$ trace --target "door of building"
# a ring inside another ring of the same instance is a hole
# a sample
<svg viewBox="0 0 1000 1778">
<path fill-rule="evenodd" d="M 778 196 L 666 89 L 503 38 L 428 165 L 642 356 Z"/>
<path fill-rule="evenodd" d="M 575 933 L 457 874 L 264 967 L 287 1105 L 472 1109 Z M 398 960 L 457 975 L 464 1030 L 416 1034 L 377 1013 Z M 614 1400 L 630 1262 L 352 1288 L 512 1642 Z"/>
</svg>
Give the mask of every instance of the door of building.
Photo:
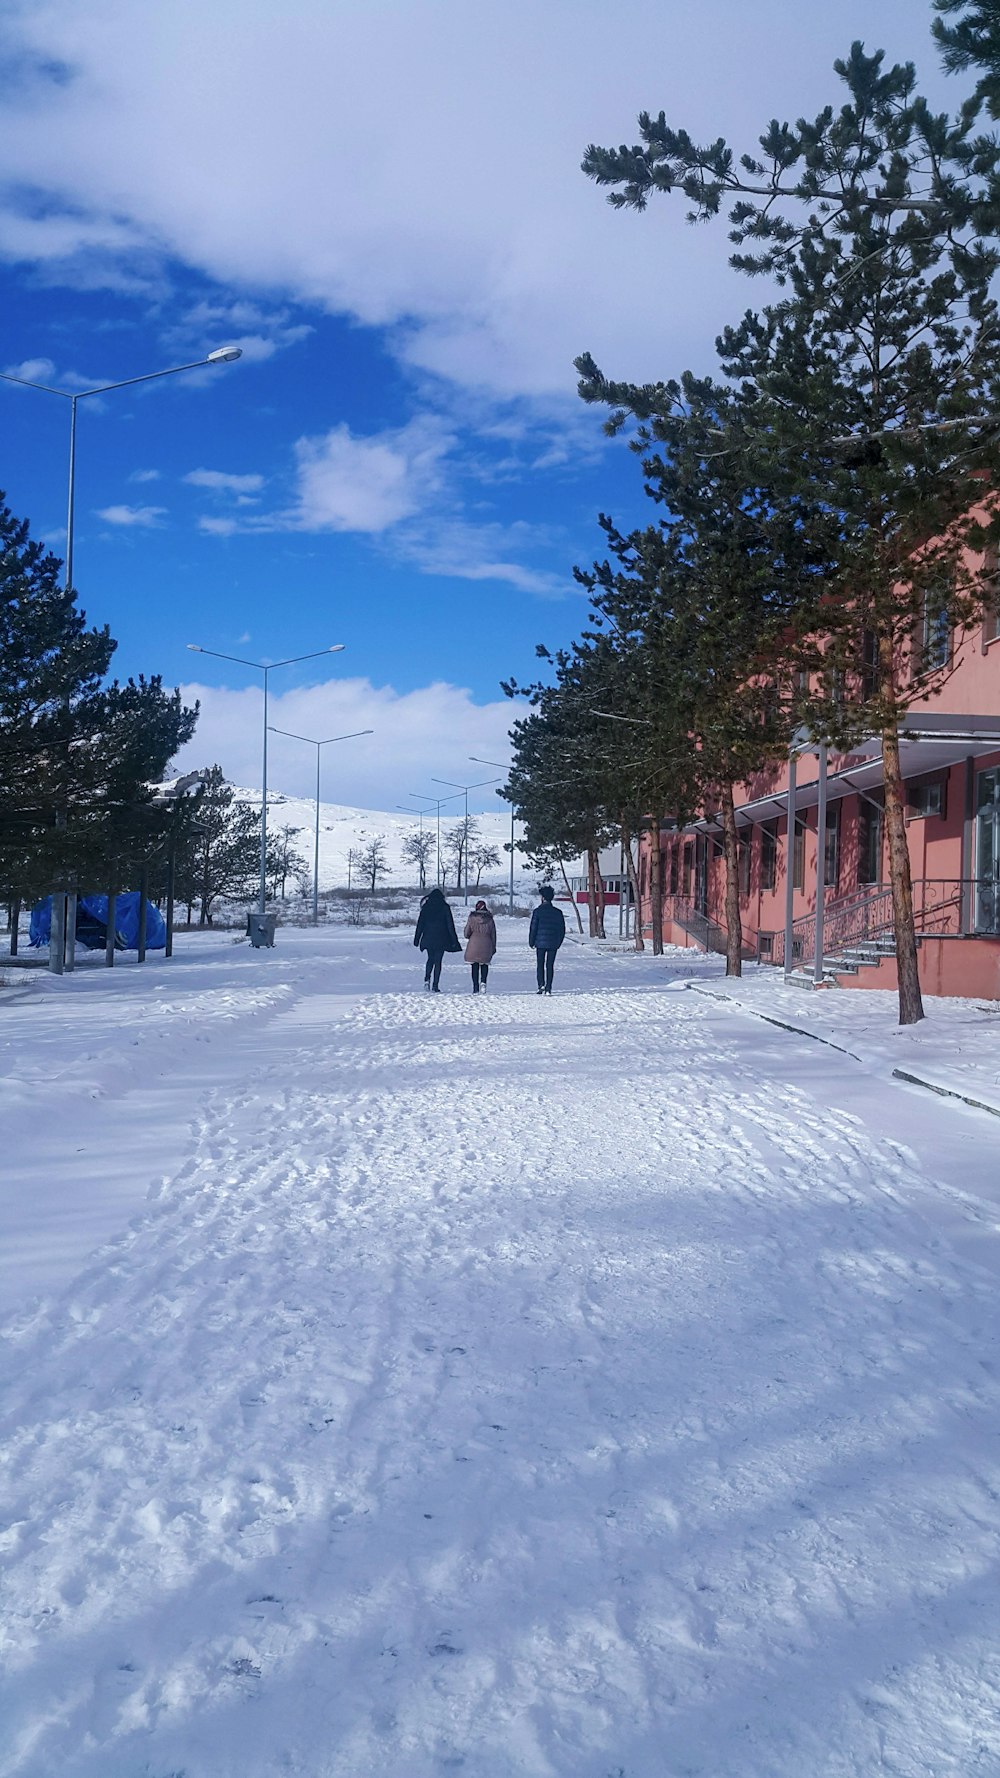
<svg viewBox="0 0 1000 1778">
<path fill-rule="evenodd" d="M 1000 936 L 1000 767 L 980 772 L 977 776 L 976 822 L 976 883 L 975 888 L 976 932 Z"/>
</svg>

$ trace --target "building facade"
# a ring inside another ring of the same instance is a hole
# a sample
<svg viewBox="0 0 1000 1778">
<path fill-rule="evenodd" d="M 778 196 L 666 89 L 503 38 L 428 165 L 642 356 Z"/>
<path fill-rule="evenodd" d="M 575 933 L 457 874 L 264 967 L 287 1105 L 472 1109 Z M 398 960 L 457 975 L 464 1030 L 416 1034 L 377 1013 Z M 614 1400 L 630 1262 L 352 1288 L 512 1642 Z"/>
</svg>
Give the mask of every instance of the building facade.
<svg viewBox="0 0 1000 1778">
<path fill-rule="evenodd" d="M 927 994 L 1000 996 L 1000 604 L 996 603 L 975 629 L 935 634 L 935 690 L 910 706 L 901 747 L 921 987 Z M 815 750 L 778 763 L 736 791 L 741 917 L 745 956 L 784 966 L 786 930 L 791 932 L 792 967 L 815 967 L 818 905 L 822 904 L 820 951 L 825 974 L 847 987 L 896 987 L 892 910 L 884 833 L 881 746 L 875 736 L 851 753 L 822 760 Z M 725 950 L 725 870 L 720 819 L 709 813 L 678 832 L 665 825 L 660 831 L 664 942 Z M 652 932 L 648 834 L 640 858 L 641 909 L 645 930 Z M 793 874 L 790 907 L 786 896 L 789 863 Z M 819 807 L 825 799 L 823 831 L 819 833 Z"/>
</svg>

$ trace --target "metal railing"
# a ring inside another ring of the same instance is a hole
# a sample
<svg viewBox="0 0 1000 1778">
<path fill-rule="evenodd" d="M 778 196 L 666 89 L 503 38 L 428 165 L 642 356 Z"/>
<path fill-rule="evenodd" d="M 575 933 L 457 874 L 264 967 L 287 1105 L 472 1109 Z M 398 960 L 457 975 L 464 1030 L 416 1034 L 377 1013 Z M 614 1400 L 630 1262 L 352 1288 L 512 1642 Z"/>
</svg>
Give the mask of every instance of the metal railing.
<svg viewBox="0 0 1000 1778">
<path fill-rule="evenodd" d="M 912 886 L 915 930 L 918 936 L 1000 936 L 1000 882 L 990 878 L 915 879 Z M 824 954 L 831 957 L 894 938 L 894 919 L 891 888 L 880 886 L 827 900 L 824 910 Z M 793 966 L 815 958 L 816 916 L 813 912 L 793 922 Z M 757 934 L 757 958 L 784 967 L 785 934 L 783 930 Z"/>
<path fill-rule="evenodd" d="M 691 898 L 676 895 L 663 897 L 663 919 L 679 927 L 695 940 L 704 950 L 726 956 L 728 945 L 727 928 L 696 906 Z M 748 961 L 757 957 L 757 947 L 744 932 L 741 945 L 741 956 Z"/>
</svg>

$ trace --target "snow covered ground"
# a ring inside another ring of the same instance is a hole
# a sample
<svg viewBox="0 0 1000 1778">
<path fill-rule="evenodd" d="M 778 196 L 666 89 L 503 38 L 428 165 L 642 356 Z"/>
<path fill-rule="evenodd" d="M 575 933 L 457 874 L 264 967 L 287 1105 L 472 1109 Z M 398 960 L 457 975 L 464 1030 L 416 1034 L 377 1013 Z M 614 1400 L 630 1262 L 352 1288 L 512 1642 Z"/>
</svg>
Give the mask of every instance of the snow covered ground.
<svg viewBox="0 0 1000 1778">
<path fill-rule="evenodd" d="M 414 865 L 402 856 L 403 841 L 420 829 L 419 804 L 415 802 L 412 814 L 402 811 L 380 811 L 320 801 L 320 889 L 342 888 L 348 884 L 348 851 L 363 849 L 375 836 L 384 839 L 389 872 L 385 886 L 414 883 L 418 877 Z M 268 790 L 268 828 L 275 833 L 287 825 L 295 831 L 294 845 L 312 873 L 315 837 L 315 801 Z M 473 813 L 481 842 L 495 847 L 500 853 L 499 865 L 483 873 L 483 882 L 504 888 L 509 880 L 509 854 L 502 849 L 510 842 L 510 809 Z M 515 886 L 519 895 L 529 895 L 537 879 L 537 872 L 531 872 L 520 849 L 515 850 Z M 461 794 L 441 810 L 442 855 L 448 833 L 463 818 L 464 804 Z M 259 809 L 261 792 L 257 789 L 236 788 L 236 798 Z M 437 835 L 436 813 L 433 807 L 422 818 L 423 831 Z M 454 869 L 448 864 L 448 876 L 454 878 Z"/>
<path fill-rule="evenodd" d="M 568 944 L 551 1002 L 535 998 L 522 922 L 510 923 L 485 998 L 469 995 L 467 967 L 449 960 L 441 997 L 424 996 L 405 933 L 284 931 L 270 954 L 212 933 L 182 937 L 174 963 L 21 978 L 0 992 L 4 1329 L 0 1479 L 0 1775 L 9 1778 L 415 1778 L 462 1772 L 470 1778 L 954 1778 L 1000 1773 L 1000 1367 L 996 1306 L 1000 1265 L 1000 1125 L 989 1115 L 892 1079 L 893 1023 L 876 995 L 796 996 L 786 1013 L 868 1021 L 861 1062 L 685 986 L 722 992 L 718 960 L 675 954 L 660 962 Z M 921 1057 L 960 1070 L 959 1015 L 931 1004 Z M 1000 1018 L 965 1002 L 965 1044 L 1000 1062 Z M 750 976 L 738 995 L 793 993 Z"/>
</svg>

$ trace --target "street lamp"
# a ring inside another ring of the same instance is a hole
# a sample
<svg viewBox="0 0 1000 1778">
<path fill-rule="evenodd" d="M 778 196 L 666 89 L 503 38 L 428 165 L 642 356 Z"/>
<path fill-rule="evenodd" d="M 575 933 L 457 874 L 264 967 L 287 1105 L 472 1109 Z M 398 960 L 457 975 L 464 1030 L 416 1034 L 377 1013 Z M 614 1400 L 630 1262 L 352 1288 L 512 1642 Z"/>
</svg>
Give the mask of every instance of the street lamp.
<svg viewBox="0 0 1000 1778">
<path fill-rule="evenodd" d="M 457 796 L 439 798 L 423 793 L 406 793 L 416 800 L 423 801 L 436 806 L 436 870 L 438 888 L 441 884 L 441 809 L 444 803 L 453 800 L 457 800 Z"/>
<path fill-rule="evenodd" d="M 187 644 L 188 649 L 201 654 L 226 660 L 261 671 L 264 675 L 261 840 L 260 852 L 259 913 L 264 914 L 266 907 L 267 786 L 268 676 L 271 670 L 342 651 L 345 645 L 338 644 L 300 656 L 269 663 L 254 661 L 206 648 L 196 644 Z"/>
<path fill-rule="evenodd" d="M 512 800 L 511 805 L 510 867 L 509 880 L 509 915 L 513 918 L 514 906 L 514 869 L 515 808 Z M 490 761 L 478 756 L 468 756 L 472 762 L 488 764 L 509 773 L 510 767 L 503 767 L 500 762 Z"/>
<path fill-rule="evenodd" d="M 65 585 L 68 589 L 72 584 L 74 533 L 76 433 L 77 402 L 87 398 L 210 365 L 232 362 L 242 357 L 242 349 L 236 346 L 227 346 L 216 349 L 200 360 L 74 392 L 0 372 L 0 380 L 52 394 L 68 400 L 71 404 L 69 468 L 65 569 Z"/>
<path fill-rule="evenodd" d="M 442 780 L 432 777 L 432 781 L 438 784 L 451 785 L 457 791 L 464 792 L 465 799 L 464 834 L 464 846 L 463 850 L 464 866 L 464 905 L 468 906 L 468 823 L 469 819 L 468 802 L 468 793 L 470 789 L 498 782 L 499 780 L 478 781 L 472 784 L 458 784 L 453 781 Z"/>
<path fill-rule="evenodd" d="M 806 727 L 799 727 L 792 735 L 789 750 L 788 815 L 787 821 L 784 956 L 784 975 L 786 982 L 793 974 L 793 888 L 795 841 L 797 829 L 796 808 L 796 768 L 798 758 L 804 754 L 816 754 L 818 763 L 817 796 L 817 834 L 813 975 L 814 986 L 819 986 L 824 978 L 823 955 L 824 949 L 827 785 L 828 781 L 828 750 L 825 741 L 818 741 Z"/>
<path fill-rule="evenodd" d="M 373 733 L 373 728 L 319 740 L 272 726 L 269 731 L 306 742 L 316 747 L 315 837 L 314 846 L 313 925 L 318 925 L 318 883 L 319 861 L 320 808 L 320 760 L 322 747 L 332 743 Z"/>
</svg>

